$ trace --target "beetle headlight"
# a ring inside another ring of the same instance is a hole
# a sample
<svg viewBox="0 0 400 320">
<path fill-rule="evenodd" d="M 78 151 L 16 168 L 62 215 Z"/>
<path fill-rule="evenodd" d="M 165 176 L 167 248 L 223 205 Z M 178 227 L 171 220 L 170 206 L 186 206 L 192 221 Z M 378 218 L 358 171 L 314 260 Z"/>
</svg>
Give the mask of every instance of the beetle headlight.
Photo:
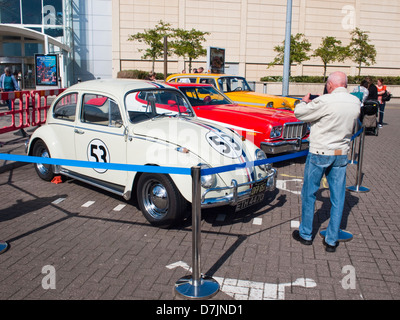
<svg viewBox="0 0 400 320">
<path fill-rule="evenodd" d="M 270 138 L 276 138 L 281 136 L 282 132 L 282 126 L 276 126 L 278 127 L 273 127 L 271 130 L 270 134 Z"/>
<path fill-rule="evenodd" d="M 294 106 L 295 106 L 300 103 L 300 100 L 295 100 L 294 102 Z"/>
<path fill-rule="evenodd" d="M 267 159 L 265 152 L 260 149 L 257 149 L 255 153 L 255 159 L 258 160 L 263 160 Z M 263 164 L 258 166 L 264 171 L 270 170 L 272 168 L 272 164 L 270 163 L 266 163 L 268 164 Z"/>
<path fill-rule="evenodd" d="M 204 188 L 208 189 L 214 187 L 216 184 L 216 176 L 215 174 L 212 174 L 208 175 L 202 175 L 201 178 L 201 186 Z M 211 168 L 209 165 L 203 164 L 199 164 L 199 165 L 201 168 L 202 169 Z"/>
<path fill-rule="evenodd" d="M 273 108 L 273 102 L 271 102 L 273 101 L 269 102 L 266 104 L 266 108 Z"/>
</svg>

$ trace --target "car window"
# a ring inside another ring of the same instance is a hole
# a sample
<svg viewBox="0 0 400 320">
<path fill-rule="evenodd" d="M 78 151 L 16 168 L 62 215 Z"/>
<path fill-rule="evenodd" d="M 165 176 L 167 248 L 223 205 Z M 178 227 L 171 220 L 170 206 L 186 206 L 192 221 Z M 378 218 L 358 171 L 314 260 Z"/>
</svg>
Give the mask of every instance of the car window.
<svg viewBox="0 0 400 320">
<path fill-rule="evenodd" d="M 78 94 L 76 93 L 72 93 L 64 96 L 59 100 L 56 103 L 53 109 L 53 117 L 57 119 L 60 119 L 68 121 L 75 121 L 75 117 L 77 104 L 77 100 Z"/>
<path fill-rule="evenodd" d="M 225 93 L 227 92 L 240 91 L 252 91 L 245 78 L 239 77 L 222 77 L 218 79 L 219 86 L 221 90 Z"/>
<path fill-rule="evenodd" d="M 176 115 L 188 116 L 192 116 L 193 112 L 189 104 L 179 91 L 173 90 L 144 90 L 139 92 L 135 91 L 128 94 L 125 99 L 126 108 L 131 122 L 135 123 L 151 119 L 160 116 L 165 115 L 178 116 Z"/>
<path fill-rule="evenodd" d="M 210 84 L 216 86 L 216 84 L 215 79 L 211 78 L 200 78 L 199 83 L 206 84 Z"/>
<path fill-rule="evenodd" d="M 213 87 L 209 86 L 190 87 L 186 87 L 182 86 L 182 87 L 178 88 L 185 94 L 189 101 L 192 106 L 220 105 L 232 104 L 233 102 L 229 98 L 222 94 Z"/>
<path fill-rule="evenodd" d="M 112 99 L 105 96 L 100 95 L 88 94 L 83 95 L 83 102 L 81 114 L 81 121 L 86 123 L 90 123 L 98 125 L 109 126 L 119 126 L 122 120 L 119 108 L 117 103 Z"/>
<path fill-rule="evenodd" d="M 196 78 L 194 77 L 181 77 L 177 79 L 176 80 L 175 78 L 173 82 L 186 83 L 196 83 Z"/>
</svg>

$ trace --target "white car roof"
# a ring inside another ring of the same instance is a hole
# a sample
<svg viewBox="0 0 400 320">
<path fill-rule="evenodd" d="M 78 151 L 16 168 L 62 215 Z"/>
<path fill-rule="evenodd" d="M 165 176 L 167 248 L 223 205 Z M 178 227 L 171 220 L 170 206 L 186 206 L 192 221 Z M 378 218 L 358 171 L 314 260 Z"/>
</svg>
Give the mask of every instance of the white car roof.
<svg viewBox="0 0 400 320">
<path fill-rule="evenodd" d="M 176 89 L 164 83 L 160 84 L 155 82 L 145 80 L 129 79 L 101 79 L 97 80 L 91 80 L 79 83 L 72 86 L 68 88 L 68 91 L 73 91 L 77 90 L 82 91 L 94 91 L 107 93 L 112 93 L 115 95 L 119 95 L 123 96 L 127 91 L 142 89 L 167 88 Z"/>
</svg>

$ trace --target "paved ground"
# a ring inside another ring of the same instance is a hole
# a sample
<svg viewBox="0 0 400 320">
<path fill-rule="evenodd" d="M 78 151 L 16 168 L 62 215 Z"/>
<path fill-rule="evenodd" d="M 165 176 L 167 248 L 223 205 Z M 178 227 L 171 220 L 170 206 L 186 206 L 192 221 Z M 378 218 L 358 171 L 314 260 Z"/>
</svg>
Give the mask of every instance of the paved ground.
<svg viewBox="0 0 400 320">
<path fill-rule="evenodd" d="M 334 254 L 325 252 L 321 237 L 317 234 L 312 246 L 304 246 L 293 240 L 291 234 L 298 224 L 300 216 L 300 194 L 304 165 L 304 158 L 274 164 L 279 171 L 278 188 L 262 206 L 234 214 L 229 207 L 204 211 L 202 222 L 201 270 L 221 283 L 221 291 L 210 300 L 272 299 L 293 300 L 400 299 L 400 246 L 399 173 L 400 145 L 399 140 L 400 106 L 389 103 L 386 110 L 386 123 L 377 136 L 366 135 L 362 185 L 371 189 L 368 193 L 346 193 L 344 228 L 354 234 L 353 241 L 341 243 Z M 0 300 L 41 299 L 113 299 L 179 300 L 174 291 L 175 282 L 183 276 L 189 275 L 192 256 L 192 233 L 190 221 L 170 230 L 154 228 L 147 223 L 135 204 L 126 203 L 123 199 L 72 180 L 59 184 L 47 183 L 37 178 L 32 164 L 18 166 L 2 161 L 0 179 L 0 238 L 9 242 L 11 248 L 0 256 Z M 316 231 L 326 226 L 329 218 L 329 192 L 324 181 L 318 196 L 315 224 Z M 23 138 L 10 134 L 0 135 L 1 153 L 23 153 Z M 356 165 L 348 165 L 348 185 L 354 185 L 356 180 Z"/>
</svg>

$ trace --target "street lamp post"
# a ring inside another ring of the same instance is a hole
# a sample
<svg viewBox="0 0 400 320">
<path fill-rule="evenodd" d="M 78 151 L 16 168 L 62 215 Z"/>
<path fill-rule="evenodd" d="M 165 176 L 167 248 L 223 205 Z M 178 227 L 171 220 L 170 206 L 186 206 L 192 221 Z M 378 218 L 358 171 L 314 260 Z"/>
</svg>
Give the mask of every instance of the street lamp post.
<svg viewBox="0 0 400 320">
<path fill-rule="evenodd" d="M 289 93 L 289 88 L 290 66 L 290 62 L 291 32 L 292 10 L 292 0 L 287 0 L 286 26 L 285 36 L 284 59 L 283 83 L 282 86 L 282 95 L 286 97 Z"/>
</svg>

